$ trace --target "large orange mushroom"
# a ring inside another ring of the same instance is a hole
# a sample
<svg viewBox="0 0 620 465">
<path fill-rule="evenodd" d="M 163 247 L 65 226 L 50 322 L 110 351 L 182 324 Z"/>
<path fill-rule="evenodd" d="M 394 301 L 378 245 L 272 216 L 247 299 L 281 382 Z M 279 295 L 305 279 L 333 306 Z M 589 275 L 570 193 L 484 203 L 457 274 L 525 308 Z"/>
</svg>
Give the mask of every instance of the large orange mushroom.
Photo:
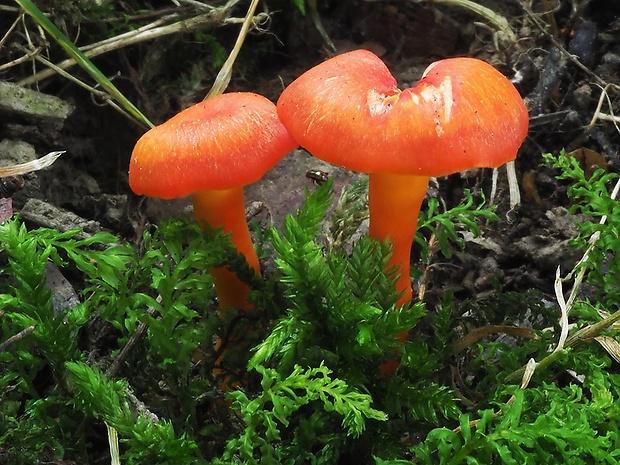
<svg viewBox="0 0 620 465">
<path fill-rule="evenodd" d="M 246 220 L 243 187 L 257 181 L 282 158 L 298 145 L 287 131 L 278 118 L 275 105 L 264 97 L 251 93 L 229 93 L 216 96 L 187 108 L 166 122 L 150 130 L 139 139 L 133 150 L 129 170 L 129 185 L 136 194 L 167 199 L 192 196 L 194 216 L 200 224 L 205 223 L 214 228 L 223 227 L 225 233 L 231 233 L 232 241 L 251 267 L 260 275 L 259 261 L 251 239 Z M 249 289 L 233 272 L 224 267 L 211 269 L 221 310 L 232 306 L 243 309 L 248 309 L 247 296 Z"/>
<path fill-rule="evenodd" d="M 380 58 L 368 51 L 358 50 L 334 57 L 307 71 L 284 90 L 277 103 L 278 115 L 293 137 L 313 155 L 325 161 L 356 171 L 369 173 L 370 236 L 382 240 L 389 239 L 394 246 L 390 264 L 399 266 L 401 274 L 397 286 L 401 296 L 399 305 L 412 299 L 410 275 L 410 252 L 417 225 L 418 214 L 431 176 L 436 177 L 479 167 L 497 167 L 514 159 L 528 129 L 528 112 L 517 90 L 501 73 L 485 62 L 471 58 L 454 58 L 435 62 L 428 67 L 416 87 L 399 91 L 396 81 Z"/>
</svg>

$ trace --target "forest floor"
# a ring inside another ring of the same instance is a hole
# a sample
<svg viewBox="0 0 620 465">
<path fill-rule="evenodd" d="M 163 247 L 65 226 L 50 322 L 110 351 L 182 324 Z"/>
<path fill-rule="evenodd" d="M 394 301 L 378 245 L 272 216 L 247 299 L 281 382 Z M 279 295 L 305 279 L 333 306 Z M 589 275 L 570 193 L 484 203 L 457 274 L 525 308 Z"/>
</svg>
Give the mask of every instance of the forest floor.
<svg viewBox="0 0 620 465">
<path fill-rule="evenodd" d="M 291 0 L 273 0 L 259 6 L 261 25 L 248 36 L 237 62 L 228 91 L 258 92 L 275 102 L 285 86 L 309 68 L 338 53 L 364 47 L 381 56 L 402 88 L 414 86 L 430 62 L 453 56 L 472 56 L 489 62 L 513 82 L 525 100 L 530 116 L 529 133 L 515 161 L 522 203 L 510 208 L 505 170 L 500 168 L 496 202 L 499 220 L 481 223 L 482 235 L 477 238 L 467 237 L 467 246 L 447 259 L 436 250 L 424 266 L 414 254 L 414 266 L 424 267 L 421 280 L 415 283 L 414 294 L 433 304 L 450 290 L 458 300 L 477 300 L 499 290 L 522 292 L 534 290 L 554 301 L 554 282 L 558 266 L 565 276 L 583 254 L 569 245 L 577 233 L 576 216 L 569 214 L 568 184 L 557 179 L 557 170 L 544 166 L 542 154 L 566 152 L 577 158 L 586 172 L 599 168 L 620 173 L 620 129 L 615 114 L 620 114 L 620 3 L 607 0 L 479 1 L 493 14 L 492 19 L 441 1 L 318 0 L 321 34 L 310 10 L 302 16 Z M 15 6 L 0 6 L 0 81 L 56 98 L 70 114 L 42 118 L 6 106 L 0 96 L 0 164 L 9 165 L 27 162 L 53 151 L 66 152 L 49 168 L 15 178 L 0 178 L 0 218 L 19 213 L 30 228 L 42 226 L 65 230 L 80 226 L 88 233 L 105 230 L 137 243 L 145 228 L 166 218 L 189 213 L 189 200 L 167 201 L 137 197 L 129 188 L 127 172 L 132 148 L 145 129 L 117 112 L 96 95 L 55 72 L 43 76 L 47 67 L 39 58 L 56 64 L 67 58 L 64 52 Z M 94 63 L 156 124 L 204 98 L 237 36 L 246 5 L 242 1 L 217 20 L 132 45 L 124 45 L 92 58 Z M 112 3 L 38 2 L 38 6 L 80 47 L 159 21 L 166 24 L 189 20 L 205 13 L 192 2 L 153 1 L 148 10 L 133 0 Z M 308 173 L 321 170 L 334 180 L 334 194 L 364 176 L 325 164 L 300 148 L 289 155 L 259 182 L 245 190 L 251 217 L 263 226 L 281 226 L 285 215 L 299 208 L 306 189 L 313 189 L 315 182 Z M 462 203 L 464 189 L 489 197 L 492 186 L 492 170 L 484 169 L 433 180 L 426 198 L 436 198 L 447 209 Z M 88 75 L 76 67 L 66 68 L 70 76 L 94 85 Z M 78 289 L 85 283 L 71 283 Z"/>
<path fill-rule="evenodd" d="M 461 7 L 430 2 L 347 1 L 318 3 L 318 15 L 333 48 L 319 32 L 311 14 L 302 16 L 292 4 L 269 1 L 270 19 L 247 38 L 228 90 L 258 92 L 275 101 L 284 87 L 304 71 L 328 57 L 355 48 L 368 48 L 382 57 L 403 89 L 414 85 L 428 63 L 446 57 L 466 55 L 486 60 L 506 75 L 523 95 L 530 113 L 530 130 L 515 162 L 523 201 L 514 209 L 509 209 L 504 171 L 500 171 L 497 201 L 500 221 L 484 224 L 483 235 L 449 260 L 436 256 L 424 276 L 428 300 L 452 289 L 460 298 L 475 298 L 497 290 L 516 291 L 535 289 L 552 295 L 556 267 L 568 272 L 580 256 L 567 245 L 576 233 L 573 216 L 568 215 L 567 186 L 557 180 L 553 170 L 543 166 L 541 153 L 567 151 L 577 156 L 586 171 L 598 167 L 618 172 L 620 132 L 613 114 L 618 113 L 620 86 L 620 5 L 604 1 L 539 2 L 536 10 L 528 1 L 480 2 L 506 22 L 502 27 Z M 36 52 L 55 62 L 65 58 L 55 43 L 45 42 L 31 22 L 20 17 L 18 7 L 5 7 L 0 20 L 0 30 L 6 31 L 0 46 L 1 79 L 60 98 L 73 109 L 66 121 L 40 122 L 6 111 L 0 115 L 0 136 L 3 164 L 19 163 L 55 150 L 67 151 L 51 168 L 18 179 L 19 191 L 6 180 L 16 210 L 29 224 L 65 228 L 82 225 L 90 232 L 102 228 L 132 239 L 147 225 L 187 210 L 188 201 L 165 202 L 135 197 L 128 187 L 127 169 L 132 147 L 145 129 L 128 121 L 88 91 L 54 73 L 42 78 L 45 66 L 33 58 Z M 213 64 L 221 62 L 235 39 L 238 25 L 216 25 L 117 49 L 93 60 L 156 124 L 204 97 L 217 71 Z M 258 184 L 247 189 L 247 201 L 262 224 L 281 225 L 284 215 L 295 211 L 312 180 L 306 176 L 309 170 L 325 170 L 335 181 L 336 190 L 358 178 L 357 174 L 324 164 L 300 149 L 286 158 Z M 121 16 L 134 28 L 171 14 L 196 15 L 191 6 L 156 6 L 146 14 L 128 5 L 125 11 L 48 8 L 51 17 L 82 45 L 122 27 Z M 490 193 L 491 170 L 480 170 L 439 179 L 429 193 L 449 208 L 461 202 L 464 188 Z M 84 73 L 75 67 L 68 69 L 73 76 L 88 81 Z M 237 6 L 229 14 L 243 17 L 243 9 Z"/>
<path fill-rule="evenodd" d="M 484 18 L 456 6 L 425 3 L 352 1 L 319 3 L 320 19 L 336 51 L 323 40 L 309 14 L 301 17 L 291 5 L 275 5 L 268 32 L 249 36 L 228 90 L 258 92 L 275 101 L 284 86 L 325 57 L 356 48 L 367 48 L 382 56 L 403 89 L 414 85 L 428 63 L 445 57 L 467 55 L 487 60 L 511 79 L 525 99 L 530 113 L 530 131 L 516 161 L 523 203 L 508 214 L 502 175 L 497 200 L 503 221 L 485 226 L 484 238 L 448 263 L 435 263 L 429 280 L 440 293 L 450 288 L 469 298 L 498 288 L 517 291 L 534 288 L 550 293 L 557 265 L 568 271 L 578 257 L 566 245 L 575 232 L 567 213 L 566 188 L 554 178 L 554 172 L 541 166 L 541 153 L 575 152 L 587 169 L 595 166 L 617 171 L 619 133 L 615 123 L 608 118 L 617 111 L 620 80 L 620 8 L 603 1 L 574 1 L 568 2 L 540 2 L 550 9 L 531 10 L 527 2 L 486 2 L 488 8 L 508 21 L 503 31 Z M 18 211 L 31 199 L 38 199 L 131 238 L 145 219 L 155 222 L 184 208 L 184 202 L 142 202 L 128 190 L 127 169 L 131 149 L 143 129 L 131 124 L 80 87 L 55 74 L 30 86 L 70 102 L 75 109 L 61 129 L 8 118 L 0 121 L 0 139 L 26 142 L 40 155 L 56 149 L 67 151 L 50 170 L 26 177 L 24 189 L 13 196 Z M 235 38 L 233 25 L 200 32 L 216 38 L 221 46 L 204 39 L 201 50 L 194 42 L 199 32 L 179 35 L 108 53 L 94 60 L 102 69 L 118 75 L 117 83 L 154 122 L 161 122 L 205 94 L 214 71 L 204 64 Z M 336 179 L 336 188 L 351 182 L 355 175 L 317 161 L 301 150 L 286 158 L 263 182 L 247 190 L 247 203 L 258 202 L 263 213 L 259 218 L 276 225 L 299 205 L 305 188 L 313 183 L 305 175 L 311 168 L 326 171 Z M 491 175 L 488 170 L 440 179 L 434 192 L 449 207 L 461 201 L 463 188 L 483 189 L 488 195 Z M 24 23 L 18 22 L 12 33 L 9 27 L 18 15 L 5 13 L 0 23 L 9 32 L 0 51 L 0 64 L 19 58 L 18 45 L 24 38 Z M 2 79 L 19 83 L 44 67 L 38 62 L 28 61 L 3 71 Z M 55 13 L 71 32 L 78 26 L 68 21 L 81 19 L 81 38 L 98 32 L 93 21 L 75 11 Z M 62 58 L 53 44 L 45 44 L 47 56 Z M 110 32 L 116 12 L 109 12 Z M 83 74 L 74 68 L 70 71 L 80 78 Z M 3 156 L 6 165 L 12 158 Z"/>
</svg>

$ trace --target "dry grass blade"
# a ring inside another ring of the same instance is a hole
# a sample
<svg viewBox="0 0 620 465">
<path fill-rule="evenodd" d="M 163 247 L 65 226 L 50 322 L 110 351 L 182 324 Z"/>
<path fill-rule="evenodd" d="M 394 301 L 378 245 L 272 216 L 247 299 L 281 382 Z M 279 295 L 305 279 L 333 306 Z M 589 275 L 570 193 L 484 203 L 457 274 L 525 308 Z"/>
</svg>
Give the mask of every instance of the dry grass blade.
<svg viewBox="0 0 620 465">
<path fill-rule="evenodd" d="M 178 33 L 191 31 L 210 25 L 222 25 L 239 23 L 244 20 L 239 18 L 226 18 L 227 11 L 239 1 L 235 0 L 207 13 L 198 15 L 192 18 L 180 19 L 175 15 L 160 19 L 135 30 L 122 34 L 103 41 L 81 47 L 80 49 L 86 57 L 91 58 L 116 50 L 143 42 Z M 30 85 L 55 75 L 56 71 L 52 69 L 47 69 L 19 81 L 18 85 Z M 72 58 L 56 63 L 56 68 L 67 69 L 78 63 Z M 172 20 L 176 20 L 168 25 L 164 22 Z"/>
<path fill-rule="evenodd" d="M 232 68 L 237 57 L 240 51 L 246 36 L 253 21 L 255 11 L 260 0 L 252 0 L 245 17 L 240 31 L 234 46 L 229 56 L 220 70 L 211 89 L 206 96 L 205 100 L 209 98 L 223 93 L 229 84 L 232 74 Z"/>
<path fill-rule="evenodd" d="M 48 154 L 41 158 L 24 163 L 0 168 L 0 178 L 23 175 L 29 173 L 48 167 L 54 163 L 66 151 L 56 151 Z"/>
<path fill-rule="evenodd" d="M 607 352 L 616 362 L 620 363 L 620 343 L 615 339 L 611 337 L 602 335 L 604 336 L 599 336 L 594 338 Z"/>
<path fill-rule="evenodd" d="M 31 16 L 38 26 L 44 29 L 48 35 L 92 77 L 105 91 L 117 101 L 120 107 L 137 122 L 148 127 L 153 127 L 153 124 L 140 111 L 132 102 L 128 100 L 96 66 L 61 32 L 41 11 L 31 0 L 15 0 L 27 14 Z"/>
<path fill-rule="evenodd" d="M 564 297 L 563 290 L 560 266 L 558 266 L 556 272 L 556 277 L 554 287 L 556 298 L 561 312 L 560 323 L 561 331 L 557 346 L 554 351 L 558 351 L 563 349 L 567 338 L 568 337 L 569 327 L 568 315 L 570 311 L 570 307 L 568 306 Z"/>
<path fill-rule="evenodd" d="M 118 434 L 117 430 L 106 423 L 106 427 L 107 429 L 109 446 L 110 454 L 110 461 L 111 465 L 121 465 L 120 459 L 119 444 L 118 438 Z"/>
</svg>

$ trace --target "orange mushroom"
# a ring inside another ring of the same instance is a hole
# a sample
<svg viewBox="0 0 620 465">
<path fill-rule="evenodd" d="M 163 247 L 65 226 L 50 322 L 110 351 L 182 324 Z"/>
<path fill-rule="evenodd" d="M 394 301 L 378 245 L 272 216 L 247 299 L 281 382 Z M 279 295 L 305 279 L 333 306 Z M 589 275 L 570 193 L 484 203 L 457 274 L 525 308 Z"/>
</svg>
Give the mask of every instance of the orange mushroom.
<svg viewBox="0 0 620 465">
<path fill-rule="evenodd" d="M 222 226 L 225 233 L 231 233 L 232 241 L 251 267 L 260 275 L 259 261 L 251 239 L 246 220 L 243 187 L 258 180 L 282 158 L 298 145 L 279 121 L 274 103 L 259 95 L 250 93 L 229 93 L 216 96 L 184 110 L 166 122 L 150 130 L 139 139 L 132 153 L 129 171 L 129 185 L 136 194 L 167 199 L 192 196 L 195 220 L 215 228 Z M 217 295 L 222 311 L 231 306 L 248 309 L 247 296 L 249 289 L 231 270 L 222 267 L 210 269 L 214 277 Z"/>
<path fill-rule="evenodd" d="M 478 167 L 496 167 L 514 159 L 528 129 L 528 112 L 517 90 L 502 74 L 485 62 L 471 58 L 454 58 L 435 62 L 428 67 L 416 87 L 401 91 L 385 64 L 373 52 L 358 50 L 334 57 L 307 71 L 284 90 L 277 103 L 278 115 L 293 137 L 313 155 L 323 160 L 352 170 L 369 173 L 370 236 L 380 240 L 390 239 L 394 247 L 390 264 L 400 266 L 400 277 L 396 286 L 402 295 L 398 303 L 403 304 L 411 300 L 410 252 L 417 225 L 418 214 L 431 176 L 441 176 Z"/>
</svg>

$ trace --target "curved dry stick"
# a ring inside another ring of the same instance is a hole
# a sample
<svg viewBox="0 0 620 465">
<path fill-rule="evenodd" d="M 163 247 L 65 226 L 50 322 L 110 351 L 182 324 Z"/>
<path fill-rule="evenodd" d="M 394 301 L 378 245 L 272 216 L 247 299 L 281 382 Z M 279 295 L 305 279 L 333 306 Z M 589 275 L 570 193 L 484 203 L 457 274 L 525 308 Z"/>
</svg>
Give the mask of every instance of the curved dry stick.
<svg viewBox="0 0 620 465">
<path fill-rule="evenodd" d="M 223 93 L 229 84 L 232 74 L 232 68 L 239 53 L 254 17 L 254 13 L 260 0 L 252 0 L 252 2 L 245 17 L 240 31 L 233 48 L 229 56 L 220 70 L 211 89 L 206 96 L 204 100 Z"/>
<path fill-rule="evenodd" d="M 439 4 L 445 4 L 452 5 L 464 8 L 482 17 L 495 26 L 502 32 L 506 34 L 506 38 L 513 43 L 517 41 L 516 35 L 511 27 L 505 17 L 488 8 L 481 5 L 470 0 L 433 0 L 432 3 Z M 410 0 L 414 3 L 419 3 L 424 0 Z"/>
<path fill-rule="evenodd" d="M 243 20 L 236 18 L 222 18 L 226 11 L 240 0 L 232 0 L 214 11 L 187 19 L 180 20 L 174 23 L 160 26 L 166 19 L 161 19 L 140 28 L 100 42 L 79 48 L 89 59 L 105 53 L 142 42 L 177 33 L 190 31 L 209 24 L 217 24 L 222 25 L 238 23 Z M 50 68 L 16 82 L 19 86 L 31 85 L 53 76 L 56 72 Z M 57 68 L 67 69 L 75 65 L 75 59 L 66 59 L 56 64 Z"/>
<path fill-rule="evenodd" d="M 38 159 L 23 163 L 0 168 L 0 178 L 13 176 L 17 176 L 37 171 L 50 166 L 63 154 L 67 151 L 54 151 Z"/>
</svg>

